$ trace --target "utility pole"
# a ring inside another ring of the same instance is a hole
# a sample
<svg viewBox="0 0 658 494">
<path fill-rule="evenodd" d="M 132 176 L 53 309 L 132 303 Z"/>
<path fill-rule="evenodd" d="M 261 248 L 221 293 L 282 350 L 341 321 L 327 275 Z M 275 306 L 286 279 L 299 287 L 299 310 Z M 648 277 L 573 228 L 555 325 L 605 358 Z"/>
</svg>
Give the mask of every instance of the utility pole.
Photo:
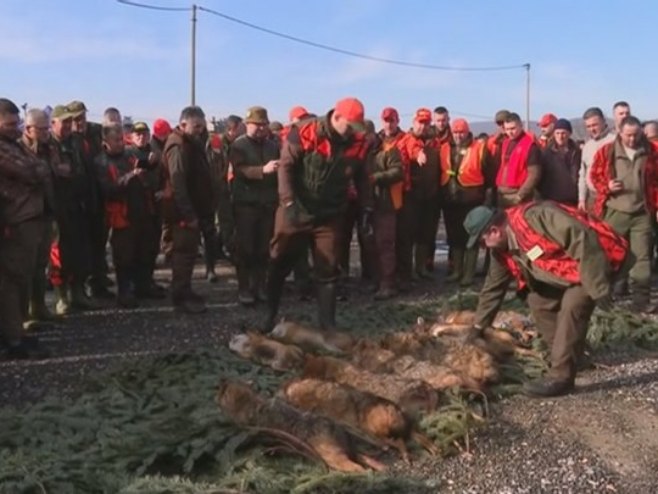
<svg viewBox="0 0 658 494">
<path fill-rule="evenodd" d="M 526 131 L 530 131 L 530 71 L 531 65 L 528 63 L 523 65 L 526 70 Z"/>
<path fill-rule="evenodd" d="M 195 95 L 196 73 L 196 34 L 197 12 L 197 5 L 193 3 L 192 8 L 192 28 L 191 53 L 191 105 L 195 106 L 195 102 L 196 98 Z"/>
</svg>

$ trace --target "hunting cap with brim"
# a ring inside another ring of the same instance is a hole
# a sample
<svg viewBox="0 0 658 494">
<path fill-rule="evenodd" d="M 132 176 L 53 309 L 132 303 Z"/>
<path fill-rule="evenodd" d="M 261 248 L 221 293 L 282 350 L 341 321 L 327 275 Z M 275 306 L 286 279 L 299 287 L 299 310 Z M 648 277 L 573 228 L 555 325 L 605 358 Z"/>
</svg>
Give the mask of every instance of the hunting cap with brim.
<svg viewBox="0 0 658 494">
<path fill-rule="evenodd" d="M 350 127 L 357 131 L 365 131 L 364 120 L 364 115 L 365 113 L 364 106 L 361 101 L 356 98 L 349 97 L 341 99 L 337 102 L 334 108 L 335 115 L 336 114 L 343 117 L 349 122 Z"/>
<path fill-rule="evenodd" d="M 65 105 L 58 105 L 53 108 L 51 115 L 51 119 L 61 120 L 65 120 L 69 119 L 73 117 L 73 115 Z"/>
<path fill-rule="evenodd" d="M 146 132 L 150 132 L 149 126 L 144 122 L 139 121 L 135 123 L 132 128 L 132 132 L 137 133 Z"/>
<path fill-rule="evenodd" d="M 267 111 L 264 107 L 258 106 L 253 106 L 248 109 L 245 119 L 245 123 L 248 123 L 264 125 L 269 125 L 269 120 L 268 116 Z"/>
<path fill-rule="evenodd" d="M 473 248 L 479 241 L 481 236 L 490 224 L 495 214 L 495 210 L 485 206 L 478 206 L 469 212 L 466 217 L 463 224 L 464 228 L 469 236 L 467 244 L 468 249 Z"/>
<path fill-rule="evenodd" d="M 73 117 L 77 117 L 87 112 L 87 109 L 84 103 L 81 101 L 74 100 L 67 105 L 66 106 L 69 112 L 71 113 Z"/>
</svg>

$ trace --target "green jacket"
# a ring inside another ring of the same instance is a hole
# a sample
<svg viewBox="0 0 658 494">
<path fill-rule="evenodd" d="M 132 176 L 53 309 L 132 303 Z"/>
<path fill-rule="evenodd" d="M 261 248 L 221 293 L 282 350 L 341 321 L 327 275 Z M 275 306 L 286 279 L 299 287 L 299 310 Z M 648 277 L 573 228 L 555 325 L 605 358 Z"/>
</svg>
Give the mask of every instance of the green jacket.
<svg viewBox="0 0 658 494">
<path fill-rule="evenodd" d="M 64 214 L 68 211 L 85 211 L 89 213 L 95 213 L 99 205 L 96 204 L 97 197 L 96 180 L 96 175 L 93 171 L 93 164 L 87 162 L 83 139 L 76 133 L 61 141 L 52 135 L 52 142 L 57 155 L 58 168 L 55 179 L 55 194 L 59 213 Z"/>
<path fill-rule="evenodd" d="M 539 234 L 548 238 L 560 245 L 570 257 L 579 263 L 581 283 L 592 299 L 597 299 L 609 294 L 615 277 L 610 268 L 609 262 L 594 230 L 549 202 L 544 203 L 540 202 L 526 210 L 525 218 L 531 228 Z M 513 277 L 509 270 L 492 255 L 490 267 L 483 287 L 480 293 L 476 315 L 476 324 L 482 327 L 490 326 L 501 306 Z M 527 252 L 523 252 L 519 248 L 514 235 L 514 226 L 507 224 L 508 246 L 516 264 L 520 267 L 530 291 L 540 291 L 546 287 L 559 290 L 569 287 L 570 283 L 552 274 L 537 268 Z"/>
<path fill-rule="evenodd" d="M 374 191 L 375 209 L 381 211 L 394 211 L 394 208 L 391 196 L 391 186 L 402 182 L 404 178 L 402 159 L 401 155 L 397 147 L 393 147 L 389 149 L 385 149 L 383 145 L 383 141 L 377 136 L 369 157 L 370 179 L 374 186 Z"/>
<path fill-rule="evenodd" d="M 231 186 L 233 204 L 253 204 L 276 205 L 278 197 L 277 190 L 277 173 L 264 175 L 263 170 L 264 165 L 270 161 L 279 159 L 279 147 L 269 139 L 259 141 L 251 138 L 246 135 L 241 135 L 231 144 L 229 152 L 229 161 L 232 166 L 234 179 Z"/>
<path fill-rule="evenodd" d="M 282 148 L 279 170 L 279 198 L 282 203 L 294 202 L 309 219 L 322 220 L 342 214 L 348 207 L 348 189 L 353 182 L 357 190 L 359 205 L 364 208 L 372 208 L 373 204 L 372 189 L 368 175 L 367 164 L 369 144 L 362 133 L 353 133 L 347 136 L 339 136 L 330 125 L 331 111 L 327 117 L 292 126 Z"/>
</svg>

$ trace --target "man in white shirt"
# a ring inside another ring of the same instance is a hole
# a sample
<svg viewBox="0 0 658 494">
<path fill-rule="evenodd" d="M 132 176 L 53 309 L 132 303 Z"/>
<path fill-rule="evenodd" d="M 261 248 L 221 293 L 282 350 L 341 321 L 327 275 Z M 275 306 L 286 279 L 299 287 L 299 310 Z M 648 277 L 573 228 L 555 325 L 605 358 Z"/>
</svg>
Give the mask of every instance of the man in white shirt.
<svg viewBox="0 0 658 494">
<path fill-rule="evenodd" d="M 616 134 L 608 126 L 602 110 L 597 107 L 591 107 L 585 111 L 583 118 L 585 126 L 590 138 L 584 145 L 582 151 L 582 162 L 579 173 L 578 190 L 578 205 L 579 209 L 586 211 L 590 209 L 594 202 L 595 192 L 589 176 L 590 167 L 595 154 L 601 147 L 610 142 L 614 141 Z"/>
</svg>

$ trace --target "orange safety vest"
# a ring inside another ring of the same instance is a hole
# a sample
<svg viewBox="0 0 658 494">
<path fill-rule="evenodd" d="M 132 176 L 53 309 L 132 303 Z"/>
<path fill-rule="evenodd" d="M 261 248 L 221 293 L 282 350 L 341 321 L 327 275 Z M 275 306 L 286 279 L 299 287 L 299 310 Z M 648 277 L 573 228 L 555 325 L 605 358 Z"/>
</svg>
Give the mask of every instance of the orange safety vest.
<svg viewBox="0 0 658 494">
<path fill-rule="evenodd" d="M 405 179 L 397 183 L 393 184 L 389 187 L 390 195 L 394 210 L 400 210 L 403 204 L 403 194 L 405 187 Z M 387 152 L 394 148 L 398 148 L 398 143 L 400 139 L 394 139 L 383 142 L 383 147 L 384 152 Z M 403 162 L 403 171 L 406 177 L 406 171 L 405 171 L 408 166 Z"/>
<path fill-rule="evenodd" d="M 440 178 L 440 185 L 445 186 L 453 175 L 458 180 L 459 184 L 465 187 L 476 187 L 484 185 L 485 180 L 482 171 L 482 161 L 484 156 L 485 144 L 478 140 L 474 140 L 471 145 L 467 148 L 466 153 L 461 162 L 458 170 L 454 172 L 452 160 L 452 147 L 449 143 L 445 143 L 441 146 L 440 157 L 442 172 Z"/>
<path fill-rule="evenodd" d="M 508 158 L 506 153 L 511 141 L 508 137 L 503 142 L 502 146 L 501 165 L 498 172 L 496 183 L 497 186 L 516 188 L 521 188 L 527 177 L 527 172 L 528 158 L 531 147 L 535 140 L 531 134 L 524 132 L 524 134 L 514 148 Z"/>
<path fill-rule="evenodd" d="M 105 207 L 107 222 L 109 227 L 115 230 L 128 228 L 130 224 L 128 220 L 128 207 L 126 201 L 119 200 L 117 201 L 111 201 L 107 200 Z M 108 169 L 108 174 L 113 183 L 118 182 L 118 168 L 113 164 L 109 162 Z"/>
<path fill-rule="evenodd" d="M 537 203 L 531 202 L 510 208 L 505 211 L 508 219 L 508 223 L 518 243 L 520 251 L 527 252 L 538 247 L 543 253 L 532 262 L 534 266 L 558 278 L 573 284 L 579 284 L 581 279 L 579 262 L 568 255 L 564 248 L 551 239 L 544 236 L 530 227 L 525 217 L 526 211 Z M 599 242 L 614 272 L 620 269 L 628 253 L 628 241 L 619 235 L 605 222 L 575 208 L 550 201 L 553 206 L 562 210 L 592 230 L 597 234 Z M 517 290 L 522 290 L 527 284 L 521 269 L 509 252 L 493 252 L 497 259 L 506 267 L 517 283 Z"/>
</svg>

